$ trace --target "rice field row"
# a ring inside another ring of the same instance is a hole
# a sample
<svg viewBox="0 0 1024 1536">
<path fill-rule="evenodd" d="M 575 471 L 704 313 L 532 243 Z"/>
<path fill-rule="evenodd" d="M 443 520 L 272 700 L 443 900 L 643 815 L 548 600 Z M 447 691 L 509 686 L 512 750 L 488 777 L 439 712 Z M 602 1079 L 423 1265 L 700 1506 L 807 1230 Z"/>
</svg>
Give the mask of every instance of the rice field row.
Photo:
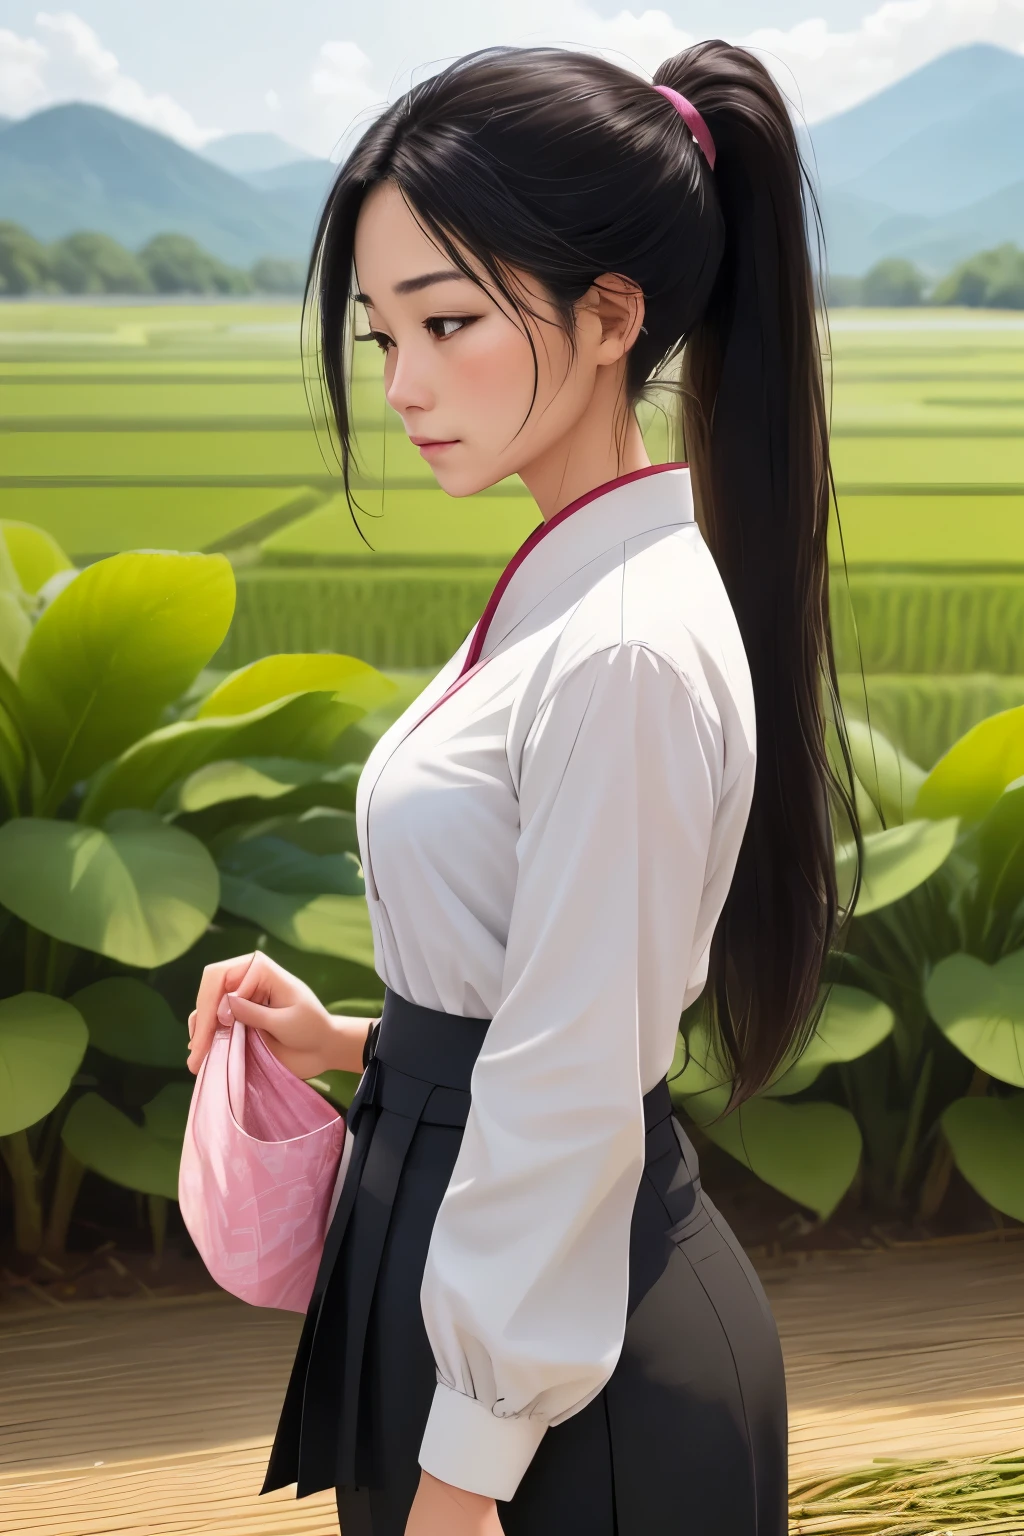
<svg viewBox="0 0 1024 1536">
<path fill-rule="evenodd" d="M 40 523 L 80 558 L 142 545 L 187 548 L 257 544 L 271 560 L 366 560 L 367 551 L 340 496 L 329 434 L 312 426 L 299 351 L 299 318 L 296 306 L 241 304 L 126 306 L 9 303 L 0 307 L 0 500 L 4 515 Z M 833 458 L 847 559 L 851 564 L 1024 565 L 1024 330 L 1010 322 L 994 330 L 991 316 L 895 317 L 895 324 L 845 311 L 832 326 Z M 361 526 L 376 552 L 391 559 L 504 560 L 537 522 L 537 512 L 516 479 L 460 503 L 444 496 L 383 400 L 376 349 L 357 347 L 355 403 L 359 425 Z M 656 413 L 648 415 L 651 456 L 668 457 L 668 438 Z"/>
</svg>

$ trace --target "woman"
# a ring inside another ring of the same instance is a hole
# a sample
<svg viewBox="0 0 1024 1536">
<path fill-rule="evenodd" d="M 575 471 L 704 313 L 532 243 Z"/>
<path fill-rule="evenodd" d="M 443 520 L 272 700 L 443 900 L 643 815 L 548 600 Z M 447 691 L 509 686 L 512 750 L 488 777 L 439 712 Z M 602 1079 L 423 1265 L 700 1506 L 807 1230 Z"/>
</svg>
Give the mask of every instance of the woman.
<svg viewBox="0 0 1024 1536">
<path fill-rule="evenodd" d="M 300 983 L 257 954 L 207 969 L 190 1027 L 196 1071 L 219 1018 L 259 1028 L 281 1061 L 304 1078 L 330 1067 L 364 1071 L 349 1118 L 348 1152 L 264 1487 L 335 1488 L 343 1536 L 659 1536 L 780 1536 L 787 1528 L 787 1405 L 779 1337 L 758 1277 L 701 1184 L 693 1146 L 672 1114 L 667 1085 L 681 1010 L 706 990 L 738 1106 L 806 1043 L 838 914 L 829 801 L 852 807 L 827 765 L 822 688 L 835 693 L 827 607 L 828 443 L 799 155 L 784 101 L 750 54 L 715 41 L 688 50 L 659 69 L 656 88 L 600 58 L 555 49 L 483 50 L 416 86 L 368 129 L 336 180 L 319 226 L 309 280 L 348 491 L 351 456 L 346 360 L 354 300 L 383 354 L 386 396 L 448 494 L 466 496 L 519 473 L 543 519 L 505 571 L 479 624 L 429 687 L 379 741 L 360 778 L 356 822 L 385 1009 L 380 1023 L 332 1018 Z M 647 379 L 685 344 L 683 418 L 693 465 L 650 466 L 633 409 Z"/>
</svg>

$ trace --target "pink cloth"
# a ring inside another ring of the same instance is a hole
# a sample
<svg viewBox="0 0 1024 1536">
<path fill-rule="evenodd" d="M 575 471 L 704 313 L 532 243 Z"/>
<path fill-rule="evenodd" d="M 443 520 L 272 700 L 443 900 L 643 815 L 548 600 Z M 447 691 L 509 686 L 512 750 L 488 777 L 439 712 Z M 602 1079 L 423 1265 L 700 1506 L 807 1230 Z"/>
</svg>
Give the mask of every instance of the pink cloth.
<svg viewBox="0 0 1024 1536">
<path fill-rule="evenodd" d="M 210 1049 L 200 1066 L 192 1094 L 179 1171 L 179 1204 L 184 1222 L 211 1276 L 227 1291 L 254 1305 L 306 1312 L 322 1252 L 346 1132 L 345 1121 L 320 1093 L 282 1066 L 256 1031 L 236 1022 L 217 1026 Z"/>
</svg>

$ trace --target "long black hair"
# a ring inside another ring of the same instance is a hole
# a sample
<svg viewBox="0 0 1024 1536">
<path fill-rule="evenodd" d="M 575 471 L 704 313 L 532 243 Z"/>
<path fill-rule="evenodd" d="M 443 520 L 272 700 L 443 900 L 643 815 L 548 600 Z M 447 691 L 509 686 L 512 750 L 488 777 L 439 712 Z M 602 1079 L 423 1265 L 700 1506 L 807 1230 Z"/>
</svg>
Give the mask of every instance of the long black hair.
<svg viewBox="0 0 1024 1536">
<path fill-rule="evenodd" d="M 602 273 L 622 273 L 643 290 L 646 324 L 628 356 L 626 388 L 633 405 L 654 373 L 680 359 L 682 422 L 701 526 L 736 613 L 752 672 L 758 739 L 753 804 L 730 890 L 713 938 L 705 998 L 734 1083 L 729 1109 L 752 1097 L 808 1040 L 818 1017 L 825 960 L 842 927 L 830 820 L 840 812 L 861 847 L 830 632 L 826 536 L 830 502 L 828 423 L 807 225 L 821 223 L 785 102 L 764 66 L 748 51 L 711 40 L 688 49 L 659 67 L 654 80 L 687 96 L 707 122 L 717 153 L 713 171 L 674 106 L 641 78 L 598 56 L 555 48 L 492 48 L 470 54 L 415 86 L 370 125 L 339 173 L 320 220 L 309 268 L 304 314 L 311 315 L 350 508 L 353 457 L 350 367 L 353 250 L 357 219 L 367 191 L 385 180 L 398 187 L 417 219 L 454 265 L 478 282 L 469 257 L 521 320 L 529 307 L 513 276 L 517 269 L 537 279 L 555 305 L 571 347 L 575 305 Z M 836 722 L 846 782 L 826 749 L 826 717 Z"/>
</svg>

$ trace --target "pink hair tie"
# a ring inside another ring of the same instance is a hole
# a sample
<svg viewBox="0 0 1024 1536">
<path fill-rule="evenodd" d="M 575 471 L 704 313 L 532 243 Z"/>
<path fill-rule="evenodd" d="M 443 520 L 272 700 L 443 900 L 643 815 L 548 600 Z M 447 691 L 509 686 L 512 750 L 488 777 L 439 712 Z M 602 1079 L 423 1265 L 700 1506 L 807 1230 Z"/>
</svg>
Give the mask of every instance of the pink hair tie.
<svg viewBox="0 0 1024 1536">
<path fill-rule="evenodd" d="M 694 139 L 702 151 L 710 168 L 714 168 L 716 154 L 714 142 L 706 123 L 697 108 L 684 96 L 669 86 L 655 84 L 654 89 L 670 101 L 687 124 Z"/>
</svg>

